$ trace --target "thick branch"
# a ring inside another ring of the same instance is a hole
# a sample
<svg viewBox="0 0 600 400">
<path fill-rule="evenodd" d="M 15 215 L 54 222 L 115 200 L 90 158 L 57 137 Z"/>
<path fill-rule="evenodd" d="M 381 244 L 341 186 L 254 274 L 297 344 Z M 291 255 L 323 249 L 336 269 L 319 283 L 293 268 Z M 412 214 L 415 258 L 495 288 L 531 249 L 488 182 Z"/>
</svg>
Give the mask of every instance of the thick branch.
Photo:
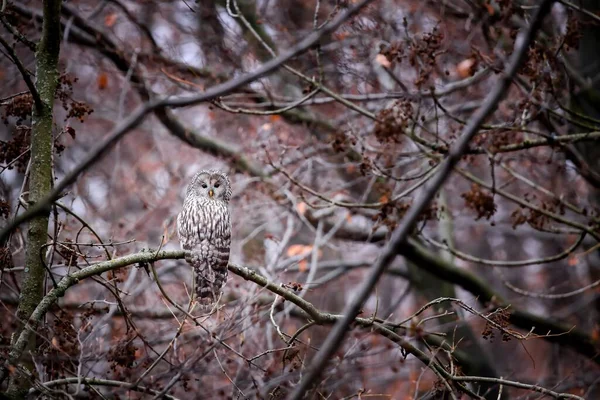
<svg viewBox="0 0 600 400">
<path fill-rule="evenodd" d="M 69 7 L 65 6 L 62 11 L 66 17 L 72 19 L 74 25 L 92 37 L 89 39 L 75 29 L 71 33 L 71 37 L 81 44 L 89 47 L 99 52 L 111 60 L 116 67 L 125 75 L 130 74 L 130 78 L 137 89 L 142 101 L 150 101 L 154 96 L 136 67 L 130 63 L 123 50 L 103 32 L 90 25 L 87 21 Z M 246 157 L 238 150 L 220 140 L 206 136 L 184 126 L 167 107 L 159 107 L 153 110 L 156 116 L 173 135 L 192 146 L 215 156 L 231 159 L 233 165 L 242 172 L 248 172 L 256 176 L 265 176 L 261 168 Z"/>
<path fill-rule="evenodd" d="M 145 263 L 168 259 L 182 259 L 185 255 L 185 251 L 146 251 L 98 263 L 83 269 L 63 278 L 59 283 L 56 288 L 49 292 L 33 313 L 27 325 L 27 329 L 35 329 L 51 306 L 72 286 L 84 279 L 109 271 L 139 263 Z M 233 273 L 262 287 L 296 305 L 306 317 L 320 325 L 331 325 L 342 319 L 343 315 L 333 314 L 321 311 L 305 300 L 291 291 L 267 279 L 249 268 L 230 263 L 228 268 Z M 408 331 L 403 327 L 396 323 L 385 321 L 372 317 L 365 318 L 357 317 L 354 322 L 359 327 L 373 330 L 397 344 L 421 361 L 437 374 L 451 380 L 454 379 L 443 367 L 432 360 L 430 356 L 411 344 L 404 337 Z M 457 350 L 449 348 L 444 338 L 433 335 L 425 335 L 425 339 L 428 343 L 445 348 L 453 353 L 453 357 L 463 365 L 470 362 L 469 357 Z M 68 378 L 62 380 L 52 381 L 52 385 L 76 383 L 78 378 Z M 102 385 L 108 381 L 92 378 L 84 378 L 85 383 Z M 17 340 L 16 350 L 22 346 L 25 336 L 23 333 Z M 115 386 L 125 387 L 126 383 L 119 383 L 115 382 Z M 18 354 L 11 352 L 10 358 L 18 357 Z"/>
<path fill-rule="evenodd" d="M 445 281 L 459 286 L 474 295 L 480 303 L 486 306 L 493 304 L 499 307 L 509 307 L 510 317 L 510 322 L 515 326 L 526 331 L 534 333 L 551 342 L 570 348 L 600 364 L 599 349 L 590 335 L 572 325 L 565 324 L 527 312 L 511 305 L 489 286 L 489 284 L 468 270 L 457 266 L 451 262 L 437 255 L 425 247 L 416 239 L 410 238 L 396 249 L 398 253 L 421 268 Z M 386 239 L 387 231 L 382 228 L 371 234 L 369 230 L 363 230 L 351 225 L 337 229 L 335 235 L 337 239 L 354 241 L 363 243 L 367 242 L 380 243 Z M 328 232 L 334 225 L 331 221 L 325 220 L 324 231 Z M 316 224 L 317 220 L 308 212 L 307 217 L 311 224 Z"/>
<path fill-rule="evenodd" d="M 15 336 L 17 339 L 11 347 L 7 363 L 11 364 L 15 362 L 22 354 L 29 341 L 29 332 L 35 332 L 39 324 L 49 309 L 59 298 L 64 296 L 68 288 L 76 284 L 81 280 L 111 270 L 142 262 L 150 262 L 163 259 L 176 259 L 184 257 L 184 251 L 161 251 L 159 252 L 144 252 L 122 257 L 115 259 L 98 263 L 68 275 L 61 280 L 37 305 L 29 317 L 23 330 L 20 334 Z M 4 377 L 6 373 L 6 367 L 0 373 L 0 382 Z"/>
<path fill-rule="evenodd" d="M 336 324 L 313 361 L 307 372 L 288 399 L 298 400 L 303 397 L 307 390 L 316 382 L 323 371 L 325 366 L 342 342 L 351 322 L 356 316 L 360 308 L 369 295 L 385 269 L 395 257 L 398 248 L 407 238 L 415 222 L 437 192 L 467 149 L 470 141 L 486 118 L 496 109 L 497 105 L 504 96 L 525 55 L 530 44 L 545 15 L 549 10 L 553 0 L 543 0 L 537 13 L 528 30 L 517 37 L 515 50 L 511 56 L 506 72 L 465 127 L 460 137 L 450 151 L 447 157 L 441 165 L 439 171 L 431 180 L 428 186 L 417 200 L 413 203 L 400 224 L 394 232 L 391 239 L 383 250 L 378 261 L 374 266 L 356 295 L 344 310 L 344 318 Z"/>
<path fill-rule="evenodd" d="M 193 96 L 185 96 L 174 98 L 165 98 L 149 102 L 141 106 L 114 128 L 100 144 L 93 148 L 81 162 L 56 185 L 55 189 L 25 212 L 17 217 L 0 232 L 0 242 L 6 238 L 11 231 L 21 224 L 36 216 L 48 211 L 52 203 L 60 197 L 61 193 L 75 181 L 81 173 L 97 162 L 127 133 L 142 123 L 146 115 L 158 108 L 167 107 L 183 107 L 193 105 L 212 100 L 220 96 L 226 95 L 236 89 L 272 72 L 288 60 L 304 52 L 320 41 L 323 36 L 332 33 L 345 21 L 357 13 L 372 0 L 363 0 L 357 4 L 341 14 L 333 21 L 322 29 L 311 34 L 287 51 L 266 63 L 256 70 L 213 87 L 203 93 Z"/>
</svg>

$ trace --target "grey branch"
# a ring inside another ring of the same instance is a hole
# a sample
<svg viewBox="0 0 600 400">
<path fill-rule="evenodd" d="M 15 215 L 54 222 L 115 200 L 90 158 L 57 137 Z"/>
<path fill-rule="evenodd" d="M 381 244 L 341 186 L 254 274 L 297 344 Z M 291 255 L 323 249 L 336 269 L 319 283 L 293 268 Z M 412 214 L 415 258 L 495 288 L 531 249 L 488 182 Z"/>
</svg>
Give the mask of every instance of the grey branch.
<svg viewBox="0 0 600 400">
<path fill-rule="evenodd" d="M 27 331 L 35 329 L 51 306 L 72 286 L 84 279 L 109 271 L 129 266 L 134 264 L 169 259 L 181 259 L 185 258 L 185 252 L 181 250 L 175 251 L 146 251 L 98 263 L 85 268 L 63 278 L 56 287 L 47 294 L 37 307 L 27 323 L 25 328 L 10 352 L 9 359 L 2 369 L 2 374 L 6 373 L 8 364 L 21 356 L 27 340 Z M 322 325 L 333 324 L 343 319 L 344 315 L 332 314 L 318 310 L 312 303 L 308 302 L 291 291 L 265 278 L 251 269 L 234 264 L 229 264 L 228 269 L 233 273 L 264 288 L 296 305 L 306 317 L 315 323 Z M 404 337 L 407 333 L 404 327 L 399 324 L 372 317 L 365 318 L 357 317 L 354 321 L 358 326 L 372 330 L 394 342 L 421 361 L 437 375 L 455 383 L 465 390 L 460 383 L 460 379 L 450 374 L 427 354 L 411 344 Z M 92 378 L 81 378 L 85 384 L 123 387 L 134 390 L 129 383 Z M 580 398 L 576 396 L 568 397 L 537 386 L 528 387 L 524 385 L 520 387 L 561 398 Z M 80 382 L 78 376 L 44 383 L 44 386 L 50 386 Z M 427 341 L 444 347 L 444 340 L 433 335 L 427 335 Z M 462 362 L 469 362 L 465 356 L 456 351 L 453 355 Z M 506 381 L 507 386 L 515 386 L 512 382 Z M 473 380 L 489 378 L 467 377 Z M 143 390 L 141 386 L 136 386 L 136 390 Z M 452 300 L 456 299 L 438 299 L 437 301 Z M 473 310 L 478 316 L 484 316 Z"/>
<path fill-rule="evenodd" d="M 267 62 L 254 71 L 215 86 L 201 94 L 176 98 L 166 98 L 148 102 L 141 106 L 112 130 L 105 140 L 91 150 L 79 165 L 78 165 L 60 181 L 49 194 L 32 206 L 25 212 L 19 215 L 0 232 L 0 243 L 4 240 L 13 229 L 34 217 L 43 213 L 48 210 L 52 203 L 60 197 L 62 192 L 74 182 L 80 174 L 97 162 L 127 133 L 142 123 L 146 116 L 157 108 L 170 107 L 183 107 L 193 105 L 212 100 L 229 93 L 236 89 L 272 72 L 292 58 L 304 52 L 319 42 L 323 36 L 333 33 L 343 22 L 357 13 L 372 0 L 363 0 L 339 15 L 335 20 L 321 29 L 309 35 L 294 46 L 290 50 Z"/>
<path fill-rule="evenodd" d="M 95 378 L 79 377 L 72 377 L 60 379 L 42 383 L 45 388 L 69 384 L 80 384 L 88 386 L 101 386 L 118 387 L 143 393 L 147 393 L 158 394 L 159 392 L 143 386 L 135 386 L 130 383 L 121 381 L 112 380 Z M 178 398 L 163 393 L 162 397 L 169 400 L 178 400 Z M 34 394 L 39 391 L 35 389 L 30 390 L 30 394 Z"/>
<path fill-rule="evenodd" d="M 433 198 L 467 149 L 470 141 L 486 118 L 494 111 L 509 87 L 543 19 L 553 2 L 552 0 L 542 0 L 540 6 L 527 31 L 520 33 L 516 40 L 515 50 L 511 56 L 506 71 L 480 107 L 466 125 L 460 137 L 452 148 L 436 174 L 421 195 L 412 205 L 397 228 L 364 282 L 351 302 L 345 307 L 344 318 L 335 325 L 317 354 L 303 378 L 288 398 L 294 400 L 298 400 L 302 398 L 307 390 L 318 380 L 326 364 L 341 344 L 351 323 L 370 294 L 385 269 L 394 258 L 397 253 L 397 249 L 407 238 L 414 224 L 421 213 Z"/>
</svg>

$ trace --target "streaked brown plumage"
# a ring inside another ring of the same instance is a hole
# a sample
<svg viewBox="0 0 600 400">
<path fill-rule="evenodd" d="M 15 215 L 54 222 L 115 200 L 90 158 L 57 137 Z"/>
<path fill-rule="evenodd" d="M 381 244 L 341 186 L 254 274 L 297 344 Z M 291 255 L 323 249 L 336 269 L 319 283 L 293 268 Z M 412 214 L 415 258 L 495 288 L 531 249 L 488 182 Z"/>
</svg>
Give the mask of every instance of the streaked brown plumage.
<svg viewBox="0 0 600 400">
<path fill-rule="evenodd" d="M 186 259 L 194 271 L 196 300 L 204 310 L 210 309 L 219 298 L 228 275 L 227 267 L 230 255 L 231 233 L 231 225 L 228 204 L 231 197 L 231 186 L 228 176 L 223 172 L 216 170 L 203 170 L 196 174 L 188 186 L 182 210 L 177 219 L 178 233 L 182 249 L 192 251 L 193 255 Z"/>
</svg>

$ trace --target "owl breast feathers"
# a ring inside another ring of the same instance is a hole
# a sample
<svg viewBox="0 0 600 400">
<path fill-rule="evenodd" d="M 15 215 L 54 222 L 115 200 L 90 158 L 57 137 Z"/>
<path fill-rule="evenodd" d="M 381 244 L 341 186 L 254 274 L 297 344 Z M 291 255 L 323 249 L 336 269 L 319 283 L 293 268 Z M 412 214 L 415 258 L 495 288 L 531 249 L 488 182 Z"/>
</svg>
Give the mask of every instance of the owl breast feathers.
<svg viewBox="0 0 600 400">
<path fill-rule="evenodd" d="M 205 170 L 196 174 L 188 186 L 182 210 L 178 216 L 177 221 L 178 233 L 182 249 L 191 251 L 192 255 L 186 258 L 187 262 L 192 266 L 194 274 L 196 299 L 203 310 L 211 309 L 219 298 L 228 275 L 228 265 L 230 253 L 231 235 L 231 225 L 228 205 L 231 195 L 231 186 L 228 176 L 222 172 L 215 170 Z"/>
</svg>

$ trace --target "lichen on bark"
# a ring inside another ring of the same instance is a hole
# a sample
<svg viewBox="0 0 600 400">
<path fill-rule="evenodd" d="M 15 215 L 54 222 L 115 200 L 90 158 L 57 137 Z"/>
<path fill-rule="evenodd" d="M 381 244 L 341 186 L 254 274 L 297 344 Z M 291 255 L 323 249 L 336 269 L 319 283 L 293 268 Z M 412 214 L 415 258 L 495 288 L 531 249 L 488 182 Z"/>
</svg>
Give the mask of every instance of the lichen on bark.
<svg viewBox="0 0 600 400">
<path fill-rule="evenodd" d="M 34 107 L 32 118 L 31 143 L 31 162 L 29 176 L 29 203 L 33 204 L 41 199 L 50 191 L 52 183 L 53 113 L 54 98 L 58 80 L 58 63 L 60 48 L 60 16 L 61 0 L 44 0 L 42 33 L 36 52 L 36 78 L 35 87 L 41 100 L 41 107 Z M 43 297 L 43 286 L 45 278 L 45 268 L 43 262 L 43 247 L 47 242 L 48 220 L 48 212 L 31 220 L 28 227 L 25 260 L 25 270 L 17 313 L 18 320 L 27 321 Z M 30 385 L 27 378 L 18 373 L 11 376 L 7 393 L 10 398 L 16 399 L 25 397 Z M 35 353 L 36 345 L 36 334 L 30 331 L 26 349 L 21 358 L 12 361 L 34 373 L 31 353 Z M 21 326 L 13 337 L 13 344 L 23 328 Z"/>
</svg>

